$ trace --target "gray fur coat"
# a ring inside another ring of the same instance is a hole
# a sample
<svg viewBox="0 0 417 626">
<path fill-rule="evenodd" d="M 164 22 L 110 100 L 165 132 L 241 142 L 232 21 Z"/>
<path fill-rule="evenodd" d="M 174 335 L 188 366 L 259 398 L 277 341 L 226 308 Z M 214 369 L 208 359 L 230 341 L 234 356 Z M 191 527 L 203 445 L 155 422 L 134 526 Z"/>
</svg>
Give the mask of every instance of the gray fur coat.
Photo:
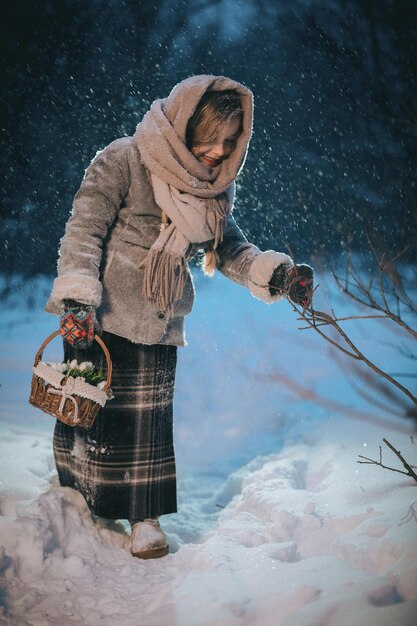
<svg viewBox="0 0 417 626">
<path fill-rule="evenodd" d="M 135 343 L 185 345 L 184 328 L 184 317 L 191 312 L 194 298 L 194 288 L 189 271 L 182 297 L 168 314 L 143 296 L 143 261 L 159 233 L 162 209 L 156 204 L 148 173 L 141 160 L 140 149 L 133 137 L 124 137 L 115 141 L 98 153 L 86 171 L 82 184 L 74 199 L 73 210 L 61 242 L 58 269 L 46 310 L 57 315 L 61 313 L 63 299 L 72 299 L 97 307 L 97 317 L 104 330 L 129 339 Z M 219 259 L 219 270 L 234 281 L 248 288 L 254 296 L 268 303 L 279 300 L 281 296 L 271 296 L 267 285 L 276 267 L 283 263 L 293 263 L 286 254 L 272 251 L 261 252 L 256 246 L 248 242 L 236 224 L 234 218 L 230 216 L 221 242 L 217 248 Z M 186 255 L 189 261 L 205 244 L 192 246 Z"/>
</svg>

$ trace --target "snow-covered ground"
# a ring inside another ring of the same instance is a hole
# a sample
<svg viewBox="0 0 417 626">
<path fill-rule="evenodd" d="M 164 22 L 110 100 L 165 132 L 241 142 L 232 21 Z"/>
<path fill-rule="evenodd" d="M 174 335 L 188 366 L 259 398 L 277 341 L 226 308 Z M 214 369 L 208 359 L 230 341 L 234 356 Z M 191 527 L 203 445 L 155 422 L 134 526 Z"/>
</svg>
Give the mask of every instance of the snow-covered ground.
<svg viewBox="0 0 417 626">
<path fill-rule="evenodd" d="M 56 327 L 56 319 L 41 312 L 43 283 L 31 284 L 29 308 L 25 306 L 27 291 L 23 290 L 1 311 L 0 518 L 0 568 L 2 579 L 0 623 L 16 626 L 124 625 L 163 626 L 373 626 L 415 626 L 417 610 L 417 484 L 407 477 L 373 466 L 356 464 L 359 453 L 376 459 L 385 436 L 414 464 L 417 455 L 410 424 L 395 417 L 363 418 L 371 410 L 351 391 L 348 372 L 339 368 L 318 336 L 297 329 L 300 324 L 287 303 L 265 306 L 219 275 L 212 281 L 199 278 L 197 306 L 188 322 L 188 348 L 180 350 L 176 395 L 175 437 L 179 482 L 179 513 L 161 519 L 170 541 L 171 553 L 163 559 L 143 562 L 130 556 L 127 523 L 93 520 L 80 494 L 57 484 L 51 446 L 53 419 L 26 404 L 33 360 L 41 341 Z M 391 371 L 410 371 L 410 362 L 394 348 L 406 340 L 396 333 L 390 340 L 386 326 L 374 322 L 350 327 L 368 353 Z M 302 402 L 295 402 L 280 376 L 284 374 L 334 402 L 348 406 L 351 415 Z M 329 310 L 328 297 L 337 312 L 345 314 L 349 306 L 333 292 L 322 275 L 318 309 Z M 393 455 L 384 450 L 384 461 L 401 469 Z M 50 358 L 60 355 L 59 341 L 50 347 Z"/>
</svg>

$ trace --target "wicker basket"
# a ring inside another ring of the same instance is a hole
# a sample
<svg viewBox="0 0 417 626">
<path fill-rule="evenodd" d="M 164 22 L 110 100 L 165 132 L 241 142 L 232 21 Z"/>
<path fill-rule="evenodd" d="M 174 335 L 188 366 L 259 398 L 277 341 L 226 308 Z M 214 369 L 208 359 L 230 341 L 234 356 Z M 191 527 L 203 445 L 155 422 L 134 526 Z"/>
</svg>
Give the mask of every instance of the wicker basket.
<svg viewBox="0 0 417 626">
<path fill-rule="evenodd" d="M 39 349 L 35 357 L 29 403 L 46 413 L 53 416 L 67 425 L 81 427 L 87 429 L 91 428 L 99 411 L 111 396 L 110 388 L 112 373 L 112 363 L 108 349 L 98 335 L 93 336 L 103 350 L 107 361 L 107 374 L 103 390 L 78 378 L 66 377 L 49 366 L 41 362 L 43 352 L 48 343 L 59 334 L 59 329 L 47 337 Z"/>
</svg>

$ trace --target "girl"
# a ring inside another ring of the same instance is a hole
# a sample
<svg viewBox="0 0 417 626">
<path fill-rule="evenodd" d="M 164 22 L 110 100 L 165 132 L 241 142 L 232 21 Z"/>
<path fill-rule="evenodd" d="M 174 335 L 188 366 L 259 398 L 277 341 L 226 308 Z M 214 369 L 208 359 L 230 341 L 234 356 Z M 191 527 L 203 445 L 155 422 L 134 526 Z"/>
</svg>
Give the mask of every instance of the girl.
<svg viewBox="0 0 417 626">
<path fill-rule="evenodd" d="M 57 275 L 46 310 L 60 316 L 66 358 L 102 363 L 103 358 L 93 336 L 99 325 L 113 361 L 113 400 L 103 409 L 90 431 L 69 427 L 57 421 L 54 436 L 54 452 L 60 483 L 80 490 L 94 515 L 112 519 L 127 518 L 132 526 L 131 553 L 140 558 L 156 558 L 168 553 L 167 541 L 157 517 L 176 511 L 176 481 L 172 426 L 172 408 L 177 346 L 185 346 L 183 322 L 193 305 L 194 290 L 187 263 L 200 249 L 205 252 L 204 270 L 211 275 L 216 267 L 234 281 L 249 288 L 254 296 L 270 303 L 286 296 L 304 306 L 310 303 L 312 290 L 312 270 L 307 265 L 295 266 L 288 255 L 272 251 L 262 252 L 244 238 L 232 215 L 236 177 L 244 164 L 252 127 L 252 93 L 248 88 L 228 78 L 205 75 L 190 77 L 175 86 L 167 99 L 156 100 L 139 124 L 134 136 L 118 139 L 95 156 L 74 199 L 73 211 L 61 243 Z"/>
</svg>

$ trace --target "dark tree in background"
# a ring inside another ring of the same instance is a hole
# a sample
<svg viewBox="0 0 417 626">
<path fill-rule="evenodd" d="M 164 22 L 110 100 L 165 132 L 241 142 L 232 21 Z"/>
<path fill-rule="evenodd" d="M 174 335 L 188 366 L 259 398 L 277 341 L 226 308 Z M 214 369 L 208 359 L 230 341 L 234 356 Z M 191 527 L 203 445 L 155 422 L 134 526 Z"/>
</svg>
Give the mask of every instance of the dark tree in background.
<svg viewBox="0 0 417 626">
<path fill-rule="evenodd" d="M 320 253 L 329 257 L 348 247 L 361 248 L 366 234 L 395 253 L 408 244 L 408 257 L 416 259 L 417 223 L 416 195 L 417 75 L 417 3 L 413 0 L 285 0 L 30 0 L 16 0 L 3 10 L 1 30 L 2 88 L 2 140 L 1 165 L 3 176 L 0 239 L 4 272 L 54 273 L 58 243 L 85 168 L 96 152 L 118 136 L 131 134 L 154 98 L 166 96 L 177 81 L 196 73 L 225 74 L 248 85 L 255 93 L 255 126 L 249 157 L 238 186 L 236 215 L 245 232 L 261 247 L 284 249 L 286 242 L 299 257 Z"/>
</svg>

